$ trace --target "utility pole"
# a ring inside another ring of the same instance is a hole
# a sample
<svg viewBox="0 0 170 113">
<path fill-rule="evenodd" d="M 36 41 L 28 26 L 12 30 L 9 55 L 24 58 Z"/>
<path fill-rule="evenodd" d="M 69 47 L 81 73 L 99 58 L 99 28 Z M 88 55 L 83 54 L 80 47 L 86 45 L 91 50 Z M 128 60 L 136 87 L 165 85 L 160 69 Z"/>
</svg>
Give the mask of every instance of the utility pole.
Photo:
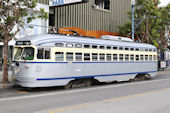
<svg viewBox="0 0 170 113">
<path fill-rule="evenodd" d="M 131 0 L 132 10 L 132 39 L 134 42 L 134 12 L 135 4 L 135 0 Z"/>
</svg>

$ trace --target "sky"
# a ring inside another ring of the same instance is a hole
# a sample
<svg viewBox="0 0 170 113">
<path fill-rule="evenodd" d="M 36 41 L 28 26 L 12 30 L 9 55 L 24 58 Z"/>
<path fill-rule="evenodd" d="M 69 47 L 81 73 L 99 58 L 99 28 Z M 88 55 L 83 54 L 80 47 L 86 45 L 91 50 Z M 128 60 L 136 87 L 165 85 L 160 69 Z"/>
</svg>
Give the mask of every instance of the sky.
<svg viewBox="0 0 170 113">
<path fill-rule="evenodd" d="M 158 6 L 162 6 L 160 7 L 165 6 L 169 3 L 170 3 L 170 0 L 160 0 L 161 2 L 162 3 Z"/>
</svg>

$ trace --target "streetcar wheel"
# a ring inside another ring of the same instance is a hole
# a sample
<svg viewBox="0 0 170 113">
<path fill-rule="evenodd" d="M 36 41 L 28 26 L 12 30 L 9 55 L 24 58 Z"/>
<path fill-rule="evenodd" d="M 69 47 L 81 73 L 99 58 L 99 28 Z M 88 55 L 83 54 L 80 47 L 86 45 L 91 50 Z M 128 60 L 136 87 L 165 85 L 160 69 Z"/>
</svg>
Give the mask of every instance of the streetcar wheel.
<svg viewBox="0 0 170 113">
<path fill-rule="evenodd" d="M 85 82 L 85 87 L 90 87 L 92 85 L 92 81 L 90 79 L 86 79 Z"/>
<path fill-rule="evenodd" d="M 66 89 L 71 89 L 73 84 L 72 80 L 71 82 L 70 82 L 66 85 L 63 87 Z"/>
</svg>

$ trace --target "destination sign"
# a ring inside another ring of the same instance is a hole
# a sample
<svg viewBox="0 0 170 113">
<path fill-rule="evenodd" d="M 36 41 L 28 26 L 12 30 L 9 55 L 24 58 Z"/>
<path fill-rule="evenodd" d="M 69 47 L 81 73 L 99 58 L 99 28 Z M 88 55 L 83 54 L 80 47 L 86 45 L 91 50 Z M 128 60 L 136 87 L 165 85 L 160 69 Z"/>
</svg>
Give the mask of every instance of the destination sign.
<svg viewBox="0 0 170 113">
<path fill-rule="evenodd" d="M 49 0 L 49 6 L 58 6 L 62 5 L 75 3 L 80 2 L 84 2 L 88 0 Z"/>
</svg>

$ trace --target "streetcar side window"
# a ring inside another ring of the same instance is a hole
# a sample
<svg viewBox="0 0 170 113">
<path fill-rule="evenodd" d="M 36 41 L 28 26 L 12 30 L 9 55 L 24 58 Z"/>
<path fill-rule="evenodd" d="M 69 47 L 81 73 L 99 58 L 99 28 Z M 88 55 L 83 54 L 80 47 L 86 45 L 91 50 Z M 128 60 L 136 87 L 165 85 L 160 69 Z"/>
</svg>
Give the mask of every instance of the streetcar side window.
<svg viewBox="0 0 170 113">
<path fill-rule="evenodd" d="M 97 49 L 99 47 L 96 45 L 92 45 L 92 48 Z"/>
<path fill-rule="evenodd" d="M 117 61 L 117 58 L 118 60 L 117 54 L 113 54 L 113 61 Z"/>
<path fill-rule="evenodd" d="M 140 55 L 140 60 L 143 61 L 144 59 L 144 55 Z"/>
<path fill-rule="evenodd" d="M 48 48 L 38 48 L 38 52 L 37 57 L 39 59 L 50 59 L 50 49 Z"/>
<path fill-rule="evenodd" d="M 152 55 L 149 55 L 149 61 L 152 61 Z"/>
<path fill-rule="evenodd" d="M 84 61 L 90 61 L 90 53 L 84 53 Z"/>
<path fill-rule="evenodd" d="M 96 53 L 92 53 L 92 61 L 98 61 L 98 54 Z"/>
<path fill-rule="evenodd" d="M 113 50 L 117 50 L 119 48 L 114 46 L 113 49 Z"/>
<path fill-rule="evenodd" d="M 111 61 L 111 54 L 106 54 L 106 61 Z"/>
<path fill-rule="evenodd" d="M 123 61 L 125 59 L 123 57 L 125 56 L 123 54 L 119 54 L 119 61 Z"/>
<path fill-rule="evenodd" d="M 148 55 L 145 55 L 145 61 L 148 61 Z"/>
<path fill-rule="evenodd" d="M 136 55 L 136 61 L 139 61 L 139 55 Z"/>
<path fill-rule="evenodd" d="M 44 48 L 38 48 L 38 52 L 37 57 L 39 59 L 43 59 L 43 58 L 44 54 L 43 56 L 44 52 Z"/>
<path fill-rule="evenodd" d="M 129 61 L 129 54 L 125 54 L 125 61 Z"/>
<path fill-rule="evenodd" d="M 100 49 L 105 49 L 105 46 L 99 46 Z"/>
<path fill-rule="evenodd" d="M 101 53 L 99 55 L 100 61 L 105 61 L 105 54 Z"/>
<path fill-rule="evenodd" d="M 67 52 L 66 55 L 66 60 L 69 61 L 73 61 L 73 53 L 71 52 Z"/>
<path fill-rule="evenodd" d="M 130 61 L 134 61 L 134 55 L 132 53 L 130 56 Z"/>
<path fill-rule="evenodd" d="M 82 61 L 82 53 L 75 53 L 75 54 L 76 59 L 75 57 L 76 61 Z"/>
<path fill-rule="evenodd" d="M 62 52 L 56 52 L 55 55 L 55 61 L 63 61 L 64 59 L 64 53 Z"/>
<path fill-rule="evenodd" d="M 45 59 L 50 59 L 50 50 L 49 49 L 45 49 Z"/>
</svg>

